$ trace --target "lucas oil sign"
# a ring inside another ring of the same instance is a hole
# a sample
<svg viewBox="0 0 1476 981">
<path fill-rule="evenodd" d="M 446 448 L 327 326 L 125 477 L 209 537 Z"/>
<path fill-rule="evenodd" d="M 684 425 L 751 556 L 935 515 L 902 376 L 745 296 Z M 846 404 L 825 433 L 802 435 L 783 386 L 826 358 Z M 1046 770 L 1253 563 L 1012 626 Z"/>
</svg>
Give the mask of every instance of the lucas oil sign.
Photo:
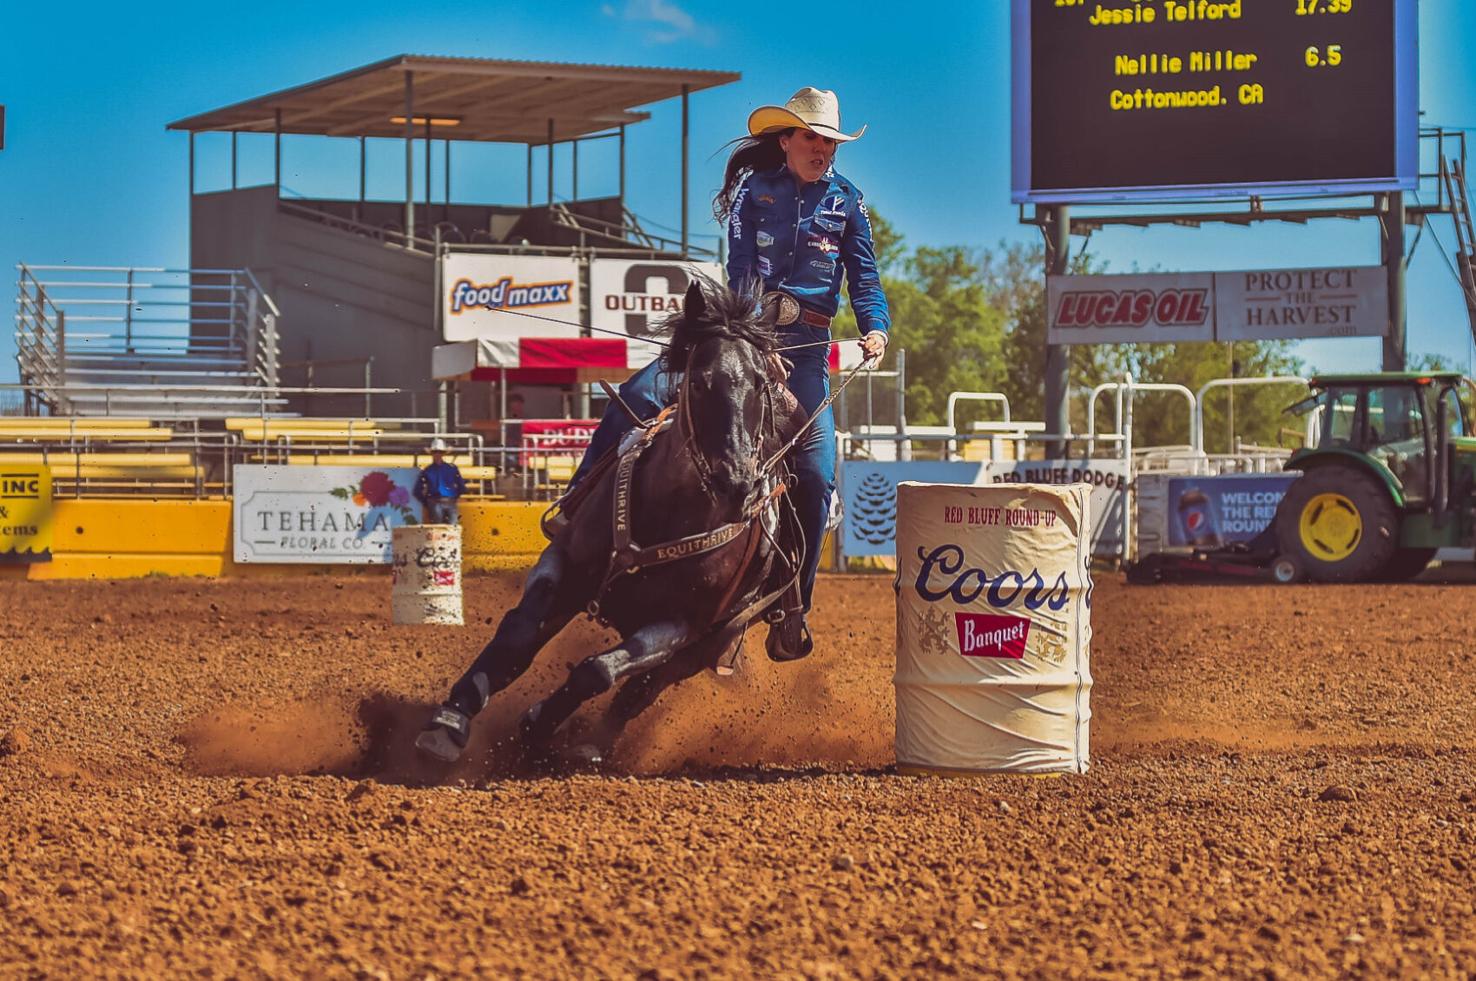
<svg viewBox="0 0 1476 981">
<path fill-rule="evenodd" d="M 1331 267 L 1249 271 L 1114 275 L 1048 276 L 1049 344 L 1161 342 L 1383 336 L 1388 324 L 1387 281 L 1383 267 Z"/>
<path fill-rule="evenodd" d="M 50 469 L 43 466 L 0 466 L 0 564 L 15 564 L 50 561 L 52 557 L 52 490 Z"/>
</svg>

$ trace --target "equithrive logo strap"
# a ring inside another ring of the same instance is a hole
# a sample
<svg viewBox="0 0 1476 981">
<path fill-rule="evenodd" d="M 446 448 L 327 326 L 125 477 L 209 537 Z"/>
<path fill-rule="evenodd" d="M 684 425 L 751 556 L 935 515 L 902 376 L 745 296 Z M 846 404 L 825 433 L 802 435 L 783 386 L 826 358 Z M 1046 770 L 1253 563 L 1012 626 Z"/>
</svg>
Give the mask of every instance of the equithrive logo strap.
<svg viewBox="0 0 1476 981">
<path fill-rule="evenodd" d="M 566 304 L 571 301 L 572 281 L 522 284 L 515 283 L 512 277 L 503 277 L 491 284 L 479 284 L 467 279 L 458 280 L 451 290 L 451 313 L 456 316 L 469 309 L 490 309 L 523 308 Z"/>
</svg>

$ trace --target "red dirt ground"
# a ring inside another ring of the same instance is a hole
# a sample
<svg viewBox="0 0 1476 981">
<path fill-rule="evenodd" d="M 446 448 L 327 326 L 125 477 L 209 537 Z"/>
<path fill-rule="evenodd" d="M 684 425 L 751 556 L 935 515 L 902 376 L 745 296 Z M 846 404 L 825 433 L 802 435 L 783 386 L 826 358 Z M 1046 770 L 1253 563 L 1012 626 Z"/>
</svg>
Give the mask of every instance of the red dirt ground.
<svg viewBox="0 0 1476 981">
<path fill-rule="evenodd" d="M 405 748 L 426 710 L 477 651 L 518 586 L 510 576 L 469 580 L 466 629 L 389 626 L 387 579 L 310 577 L 278 582 L 0 583 L 6 613 L 0 641 L 0 976 L 353 976 L 380 977 L 1078 975 L 1469 975 L 1476 960 L 1476 753 L 1470 585 L 1131 588 L 1107 576 L 1095 593 L 1093 768 L 1085 777 L 930 780 L 891 774 L 893 593 L 886 577 L 822 579 L 814 656 L 801 664 L 771 665 L 754 642 L 736 678 L 701 677 L 667 696 L 628 733 L 617 754 L 621 775 L 525 780 L 502 778 L 496 740 L 602 636 L 587 623 L 571 628 L 481 719 L 471 759 L 450 774 L 429 772 Z"/>
</svg>

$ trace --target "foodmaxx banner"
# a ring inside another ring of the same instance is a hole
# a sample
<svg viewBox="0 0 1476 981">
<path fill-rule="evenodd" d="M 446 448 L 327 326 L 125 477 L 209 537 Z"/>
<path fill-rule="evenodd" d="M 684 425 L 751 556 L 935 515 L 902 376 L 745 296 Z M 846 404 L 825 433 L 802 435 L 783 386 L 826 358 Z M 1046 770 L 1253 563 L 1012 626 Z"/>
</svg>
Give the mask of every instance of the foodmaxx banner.
<svg viewBox="0 0 1476 981">
<path fill-rule="evenodd" d="M 1047 276 L 1048 344 L 1077 344 L 1206 341 L 1384 336 L 1389 320 L 1386 271 L 1381 266 L 1155 274 Z"/>
<path fill-rule="evenodd" d="M 1127 473 L 1125 462 L 1109 460 L 1059 460 L 1055 461 L 948 462 L 934 461 L 887 462 L 851 461 L 842 462 L 840 488 L 844 510 L 842 552 L 847 557 L 890 556 L 895 554 L 897 484 L 903 481 L 973 485 L 1024 483 L 1059 485 L 1090 483 L 1091 544 L 1093 555 L 1108 557 L 1123 555 L 1123 527 Z"/>
<path fill-rule="evenodd" d="M 610 336 L 602 331 L 614 331 L 635 338 L 650 337 L 655 326 L 668 316 L 680 312 L 688 287 L 698 274 L 720 282 L 724 280 L 724 268 L 720 264 L 653 260 L 594 259 L 590 265 L 590 320 L 598 336 Z M 662 350 L 656 344 L 633 341 L 627 346 L 630 369 L 643 367 Z"/>
<path fill-rule="evenodd" d="M 0 564 L 21 564 L 51 561 L 53 536 L 52 515 L 52 486 L 50 469 L 45 466 L 26 466 L 0 465 Z"/>
<path fill-rule="evenodd" d="M 565 257 L 492 255 L 453 252 L 441 259 L 442 318 L 444 339 L 449 342 L 488 338 L 512 340 L 522 336 L 545 337 L 580 337 L 580 269 L 576 259 Z M 515 315 L 522 311 L 551 319 L 537 320 Z"/>
<path fill-rule="evenodd" d="M 416 468 L 238 465 L 233 470 L 234 487 L 233 520 L 234 560 L 241 563 L 390 564 L 393 527 L 420 523 L 420 507 L 412 492 L 419 472 Z"/>
</svg>

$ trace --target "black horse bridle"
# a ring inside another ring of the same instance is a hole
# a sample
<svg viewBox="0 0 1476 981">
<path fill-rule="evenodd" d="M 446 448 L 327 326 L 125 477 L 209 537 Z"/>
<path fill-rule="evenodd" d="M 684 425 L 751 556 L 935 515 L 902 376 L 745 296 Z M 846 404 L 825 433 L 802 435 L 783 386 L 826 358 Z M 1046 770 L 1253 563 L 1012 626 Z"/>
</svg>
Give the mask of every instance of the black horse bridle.
<svg viewBox="0 0 1476 981">
<path fill-rule="evenodd" d="M 689 348 L 681 386 L 679 390 L 676 414 L 686 448 L 703 491 L 711 498 L 716 497 L 712 484 L 712 467 L 698 443 L 695 416 L 691 409 L 690 381 L 695 353 L 702 344 L 722 340 L 720 336 L 695 341 Z M 763 439 L 767 432 L 766 426 L 773 426 L 776 422 L 773 404 L 778 383 L 766 374 L 761 392 L 762 402 L 757 436 L 751 461 L 753 470 L 762 478 L 763 474 L 761 467 Z M 761 492 L 761 488 L 756 488 L 751 494 Z"/>
</svg>

